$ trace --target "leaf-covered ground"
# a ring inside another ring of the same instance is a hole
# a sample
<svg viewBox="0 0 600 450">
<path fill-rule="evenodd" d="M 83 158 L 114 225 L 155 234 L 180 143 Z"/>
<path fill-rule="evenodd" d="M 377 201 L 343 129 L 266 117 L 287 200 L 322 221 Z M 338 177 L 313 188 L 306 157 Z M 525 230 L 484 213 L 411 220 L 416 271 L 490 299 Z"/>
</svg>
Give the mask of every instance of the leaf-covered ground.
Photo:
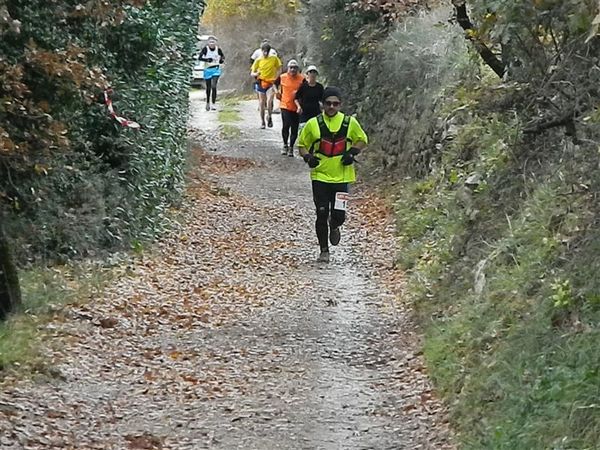
<svg viewBox="0 0 600 450">
<path fill-rule="evenodd" d="M 201 99 L 192 95 L 193 118 L 190 124 L 195 140 L 189 184 L 180 227 L 161 242 L 158 249 L 137 259 L 105 293 L 82 306 L 69 306 L 47 326 L 47 351 L 54 378 L 4 379 L 0 396 L 0 448 L 7 449 L 343 449 L 452 449 L 452 445 L 443 409 L 432 392 L 419 351 L 419 340 L 401 299 L 402 275 L 393 270 L 394 224 L 384 202 L 364 188 L 357 188 L 340 246 L 333 249 L 332 260 L 328 265 L 314 263 L 318 249 L 313 229 L 313 209 L 307 170 L 301 159 L 279 156 L 279 116 L 273 130 L 258 130 L 255 103 L 241 103 L 240 140 L 229 142 L 220 141 L 216 112 L 203 112 Z"/>
</svg>

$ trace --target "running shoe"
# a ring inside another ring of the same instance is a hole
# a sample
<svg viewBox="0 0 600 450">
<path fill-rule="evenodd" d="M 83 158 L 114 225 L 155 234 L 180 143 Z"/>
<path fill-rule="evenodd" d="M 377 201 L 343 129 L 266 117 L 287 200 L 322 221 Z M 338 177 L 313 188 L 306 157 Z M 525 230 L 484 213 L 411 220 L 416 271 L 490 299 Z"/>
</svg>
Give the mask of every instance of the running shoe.
<svg viewBox="0 0 600 450">
<path fill-rule="evenodd" d="M 211 108 L 212 110 L 216 110 L 217 109 L 215 104 L 213 104 Z"/>
<path fill-rule="evenodd" d="M 327 251 L 321 251 L 318 258 L 317 257 L 317 262 L 319 262 L 328 263 L 330 260 L 330 253 Z"/>
<path fill-rule="evenodd" d="M 265 129 L 266 128 L 264 123 L 262 123 L 260 127 L 261 129 Z"/>
<path fill-rule="evenodd" d="M 287 145 L 284 145 L 281 151 L 281 155 L 285 155 L 284 156 L 288 154 L 289 150 L 289 149 Z"/>
<path fill-rule="evenodd" d="M 206 105 L 206 111 L 210 111 L 210 105 L 208 102 Z"/>
<path fill-rule="evenodd" d="M 336 246 L 338 245 L 341 239 L 341 234 L 340 227 L 335 227 L 337 228 L 330 228 L 329 239 L 331 245 Z"/>
<path fill-rule="evenodd" d="M 289 157 L 293 157 L 294 155 L 293 147 L 290 147 L 287 154 Z"/>
<path fill-rule="evenodd" d="M 268 117 L 267 125 L 270 129 L 271 128 L 273 127 L 273 123 L 272 118 L 271 116 Z"/>
</svg>

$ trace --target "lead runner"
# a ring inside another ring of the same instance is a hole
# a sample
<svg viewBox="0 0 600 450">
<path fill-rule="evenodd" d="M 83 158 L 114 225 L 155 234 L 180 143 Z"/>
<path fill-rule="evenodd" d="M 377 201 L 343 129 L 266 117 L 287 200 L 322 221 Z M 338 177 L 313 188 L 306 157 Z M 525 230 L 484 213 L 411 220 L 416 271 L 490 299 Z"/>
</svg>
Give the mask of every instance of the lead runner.
<svg viewBox="0 0 600 450">
<path fill-rule="evenodd" d="M 340 112 L 342 101 L 342 94 L 339 88 L 331 86 L 324 89 L 323 97 L 323 113 L 307 121 L 300 135 L 298 145 L 300 155 L 311 169 L 310 175 L 312 182 L 313 199 L 316 207 L 316 233 L 320 248 L 318 262 L 329 262 L 330 256 L 329 243 L 334 246 L 339 244 L 341 237 L 340 228 L 346 217 L 345 209 L 349 185 L 355 181 L 354 157 L 364 150 L 368 142 L 367 136 L 356 118 Z"/>
</svg>

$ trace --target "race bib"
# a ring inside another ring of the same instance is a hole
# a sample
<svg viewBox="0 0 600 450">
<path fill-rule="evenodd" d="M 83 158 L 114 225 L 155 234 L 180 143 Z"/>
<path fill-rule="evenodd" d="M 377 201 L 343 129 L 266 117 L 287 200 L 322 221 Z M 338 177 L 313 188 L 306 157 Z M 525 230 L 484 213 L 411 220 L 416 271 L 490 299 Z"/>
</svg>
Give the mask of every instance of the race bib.
<svg viewBox="0 0 600 450">
<path fill-rule="evenodd" d="M 344 192 L 336 192 L 335 198 L 334 209 L 337 210 L 346 211 L 347 209 L 348 203 L 350 199 L 350 195 L 348 193 Z"/>
</svg>

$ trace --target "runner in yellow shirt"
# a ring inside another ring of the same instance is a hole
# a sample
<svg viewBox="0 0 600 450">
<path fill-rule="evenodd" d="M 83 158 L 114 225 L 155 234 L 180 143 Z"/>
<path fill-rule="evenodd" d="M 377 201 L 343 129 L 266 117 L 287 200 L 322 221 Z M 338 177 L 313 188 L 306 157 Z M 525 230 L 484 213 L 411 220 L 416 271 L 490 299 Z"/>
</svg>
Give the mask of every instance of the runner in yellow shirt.
<svg viewBox="0 0 600 450">
<path fill-rule="evenodd" d="M 274 82 L 278 77 L 282 63 L 278 56 L 270 55 L 271 47 L 267 42 L 261 46 L 262 56 L 255 60 L 251 68 L 251 75 L 257 78 L 257 90 L 259 97 L 261 124 L 261 128 L 265 129 L 265 108 L 267 111 L 267 126 L 272 127 L 273 125 L 272 118 L 274 91 Z"/>
<path fill-rule="evenodd" d="M 299 137 L 298 145 L 300 154 L 311 169 L 312 188 L 317 217 L 315 227 L 320 249 L 319 262 L 329 262 L 330 255 L 328 242 L 335 246 L 340 242 L 341 236 L 340 227 L 344 222 L 346 205 L 344 194 L 348 194 L 348 186 L 355 181 L 354 158 L 367 146 L 368 138 L 356 118 L 341 113 L 342 94 L 339 88 L 331 86 L 324 89 L 323 98 L 323 113 L 308 120 Z"/>
</svg>

